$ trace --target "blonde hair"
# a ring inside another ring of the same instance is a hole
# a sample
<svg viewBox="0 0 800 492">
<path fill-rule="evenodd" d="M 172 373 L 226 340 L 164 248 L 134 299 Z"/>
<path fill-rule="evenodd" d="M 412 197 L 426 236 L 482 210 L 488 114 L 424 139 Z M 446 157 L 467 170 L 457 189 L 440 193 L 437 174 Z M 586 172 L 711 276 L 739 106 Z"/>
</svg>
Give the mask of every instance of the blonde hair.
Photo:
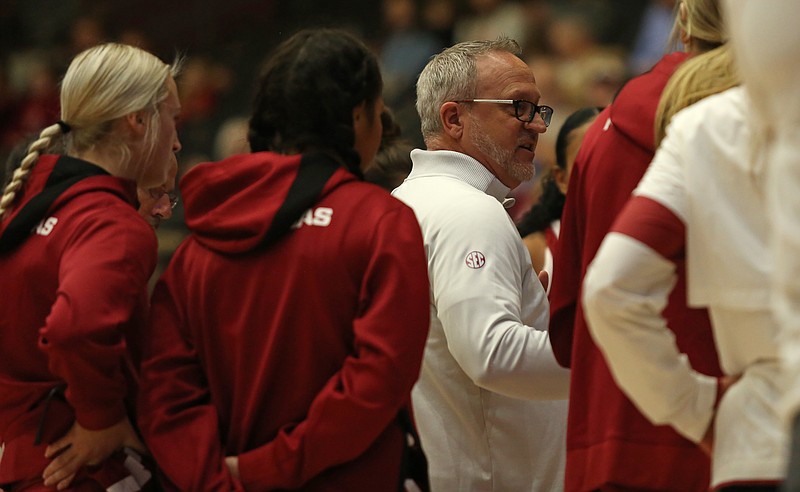
<svg viewBox="0 0 800 492">
<path fill-rule="evenodd" d="M 675 9 L 676 14 L 671 36 L 673 46 L 677 45 L 680 40 L 680 33 L 684 32 L 693 41 L 695 50 L 703 52 L 715 48 L 728 41 L 728 34 L 723 22 L 721 5 L 719 0 L 681 0 L 676 5 Z M 681 7 L 686 10 L 685 21 L 680 14 Z"/>
<path fill-rule="evenodd" d="M 79 54 L 73 59 L 62 81 L 60 98 L 61 120 L 57 123 L 45 128 L 29 147 L 27 153 L 6 187 L 0 200 L 0 218 L 8 210 L 40 155 L 55 145 L 58 136 L 65 136 L 66 154 L 87 151 L 100 145 L 109 147 L 119 154 L 122 168 L 130 165 L 130 150 L 127 143 L 112 132 L 113 123 L 126 115 L 141 111 L 148 111 L 150 120 L 145 137 L 146 159 L 153 151 L 159 131 L 159 105 L 169 94 L 166 82 L 169 76 L 177 74 L 182 60 L 176 59 L 172 66 L 166 64 L 150 53 L 132 46 L 114 43 L 107 43 L 90 48 Z"/>
<path fill-rule="evenodd" d="M 724 91 L 740 84 L 739 74 L 735 68 L 732 50 L 729 45 L 725 44 L 713 50 L 695 56 L 680 65 L 670 78 L 661 95 L 655 117 L 654 129 L 655 133 L 655 145 L 658 146 L 665 135 L 667 126 L 676 113 L 708 96 Z"/>
</svg>

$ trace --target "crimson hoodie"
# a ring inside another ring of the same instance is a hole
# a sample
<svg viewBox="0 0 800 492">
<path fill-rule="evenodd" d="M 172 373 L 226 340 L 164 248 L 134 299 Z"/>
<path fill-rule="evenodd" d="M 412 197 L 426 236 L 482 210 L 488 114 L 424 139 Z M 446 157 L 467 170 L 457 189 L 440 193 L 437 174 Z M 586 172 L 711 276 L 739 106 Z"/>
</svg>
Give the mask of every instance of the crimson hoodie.
<svg viewBox="0 0 800 492">
<path fill-rule="evenodd" d="M 601 353 L 590 336 L 580 303 L 583 278 L 602 240 L 652 160 L 654 153 L 654 117 L 661 93 L 672 73 L 687 56 L 683 53 L 674 53 L 664 57 L 652 70 L 633 79 L 623 87 L 614 102 L 601 113 L 586 133 L 572 171 L 561 223 L 561 231 L 554 255 L 553 283 L 550 294 L 551 308 L 550 337 L 556 358 L 561 365 L 571 368 L 571 378 L 567 434 L 566 491 L 588 491 L 616 485 L 636 490 L 703 491 L 709 489 L 710 460 L 695 444 L 683 438 L 668 426 L 653 426 L 618 388 Z M 678 280 L 664 312 L 669 328 L 674 332 L 679 349 L 687 354 L 694 369 L 709 375 L 721 375 L 707 311 L 686 307 L 686 282 L 683 255 L 677 265 Z"/>
<path fill-rule="evenodd" d="M 41 475 L 49 460 L 44 459 L 45 446 L 63 436 L 75 420 L 87 429 L 101 429 L 116 423 L 126 415 L 126 395 L 132 394 L 137 337 L 146 306 L 146 283 L 155 267 L 157 244 L 152 228 L 137 214 L 135 183 L 111 176 L 95 165 L 65 156 L 42 155 L 29 175 L 18 202 L 0 224 L 0 412 L 0 485 L 21 481 L 41 484 Z M 97 487 L 83 478 L 84 469 L 69 490 Z M 95 471 L 119 466 L 111 460 Z"/>
<path fill-rule="evenodd" d="M 286 156 L 263 152 L 232 157 L 221 162 L 200 164 L 180 181 L 191 236 L 180 246 L 154 292 L 139 407 L 142 432 L 166 478 L 165 487 L 184 491 L 246 489 L 251 491 L 284 489 L 321 490 L 396 490 L 404 441 L 397 420 L 398 411 L 405 406 L 418 375 L 429 322 L 429 292 L 426 261 L 420 229 L 412 210 L 378 187 L 363 182 L 324 154 Z M 224 456 L 238 456 L 241 482 L 232 478 L 224 463 Z"/>
</svg>

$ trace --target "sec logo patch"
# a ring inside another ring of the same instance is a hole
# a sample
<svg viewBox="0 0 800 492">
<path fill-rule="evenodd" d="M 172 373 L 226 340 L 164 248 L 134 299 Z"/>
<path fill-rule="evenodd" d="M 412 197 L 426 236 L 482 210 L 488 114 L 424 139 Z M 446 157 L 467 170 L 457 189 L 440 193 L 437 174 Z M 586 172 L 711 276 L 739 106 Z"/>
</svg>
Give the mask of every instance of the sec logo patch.
<svg viewBox="0 0 800 492">
<path fill-rule="evenodd" d="M 481 252 L 477 251 L 471 251 L 466 257 L 465 262 L 468 267 L 474 269 L 478 269 L 484 266 L 486 261 L 485 256 Z"/>
</svg>

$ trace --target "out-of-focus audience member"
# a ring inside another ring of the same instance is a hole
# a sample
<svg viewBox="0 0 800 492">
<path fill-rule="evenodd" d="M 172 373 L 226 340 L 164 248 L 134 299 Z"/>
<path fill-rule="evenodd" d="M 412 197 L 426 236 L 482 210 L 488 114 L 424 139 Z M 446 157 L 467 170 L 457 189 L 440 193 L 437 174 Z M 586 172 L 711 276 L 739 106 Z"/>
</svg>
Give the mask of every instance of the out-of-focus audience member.
<svg viewBox="0 0 800 492">
<path fill-rule="evenodd" d="M 627 62 L 628 71 L 632 74 L 640 74 L 651 68 L 664 54 L 664 47 L 668 45 L 675 18 L 674 10 L 677 4 L 675 0 L 649 0 L 645 11 L 639 25 L 638 31 L 632 48 L 628 55 Z"/>
<path fill-rule="evenodd" d="M 402 130 L 395 120 L 391 111 L 386 107 L 381 115 L 383 130 L 381 144 L 375 157 L 364 173 L 365 180 L 378 185 L 390 192 L 401 184 L 411 171 L 412 165 L 410 154 L 413 149 L 413 145 L 402 137 Z"/>
<path fill-rule="evenodd" d="M 421 8 L 416 0 L 383 0 L 383 29 L 385 33 L 380 52 L 379 59 L 384 77 L 384 97 L 388 106 L 393 108 L 395 118 L 403 128 L 412 129 L 405 137 L 413 143 L 423 143 L 419 132 L 419 119 L 414 107 L 414 88 L 417 77 L 431 56 L 442 49 L 444 45 L 432 31 L 424 28 L 420 21 L 419 9 Z"/>
<path fill-rule="evenodd" d="M 550 293 L 551 309 L 550 338 L 557 360 L 571 369 L 567 448 L 566 491 L 585 491 L 609 488 L 660 490 L 705 491 L 709 488 L 710 460 L 695 444 L 667 426 L 654 426 L 619 388 L 589 332 L 580 302 L 581 286 L 585 272 L 603 238 L 648 166 L 655 152 L 654 133 L 655 114 L 664 87 L 675 70 L 688 57 L 721 45 L 727 38 L 717 0 L 683 0 L 675 21 L 675 36 L 681 39 L 687 51 L 666 55 L 648 72 L 632 79 L 622 88 L 612 104 L 603 111 L 587 131 L 575 161 L 564 206 L 559 239 L 554 252 L 553 284 Z M 707 312 L 686 307 L 684 265 L 678 264 L 678 281 L 663 313 L 681 349 L 698 370 L 708 375 L 721 375 Z"/>
<path fill-rule="evenodd" d="M 455 20 L 453 41 L 457 43 L 466 41 L 479 40 L 490 40 L 505 36 L 515 40 L 522 46 L 526 45 L 527 38 L 526 17 L 524 8 L 519 2 L 502 0 L 467 0 L 468 12 Z"/>
<path fill-rule="evenodd" d="M 539 200 L 517 224 L 517 228 L 530 254 L 532 266 L 536 272 L 546 271 L 552 283 L 552 251 L 558 238 L 562 213 L 570 175 L 577 154 L 586 131 L 603 108 L 589 107 L 578 110 L 569 115 L 559 130 L 555 147 L 555 165 L 542 180 L 543 191 Z"/>
</svg>

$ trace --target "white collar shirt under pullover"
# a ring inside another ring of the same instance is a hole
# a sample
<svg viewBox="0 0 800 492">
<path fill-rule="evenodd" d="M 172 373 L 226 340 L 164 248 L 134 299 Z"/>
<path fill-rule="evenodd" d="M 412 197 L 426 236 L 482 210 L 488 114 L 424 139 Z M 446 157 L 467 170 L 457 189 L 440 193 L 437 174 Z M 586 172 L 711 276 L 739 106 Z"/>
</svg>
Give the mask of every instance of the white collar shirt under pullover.
<svg viewBox="0 0 800 492">
<path fill-rule="evenodd" d="M 433 491 L 559 491 L 563 489 L 566 421 L 569 372 L 556 364 L 548 337 L 549 307 L 544 291 L 530 263 L 530 257 L 502 203 L 510 190 L 476 160 L 458 152 L 413 150 L 413 171 L 393 194 L 413 208 L 421 226 L 426 249 L 431 287 L 431 323 L 420 378 L 411 396 L 422 443 L 428 457 Z"/>
</svg>

